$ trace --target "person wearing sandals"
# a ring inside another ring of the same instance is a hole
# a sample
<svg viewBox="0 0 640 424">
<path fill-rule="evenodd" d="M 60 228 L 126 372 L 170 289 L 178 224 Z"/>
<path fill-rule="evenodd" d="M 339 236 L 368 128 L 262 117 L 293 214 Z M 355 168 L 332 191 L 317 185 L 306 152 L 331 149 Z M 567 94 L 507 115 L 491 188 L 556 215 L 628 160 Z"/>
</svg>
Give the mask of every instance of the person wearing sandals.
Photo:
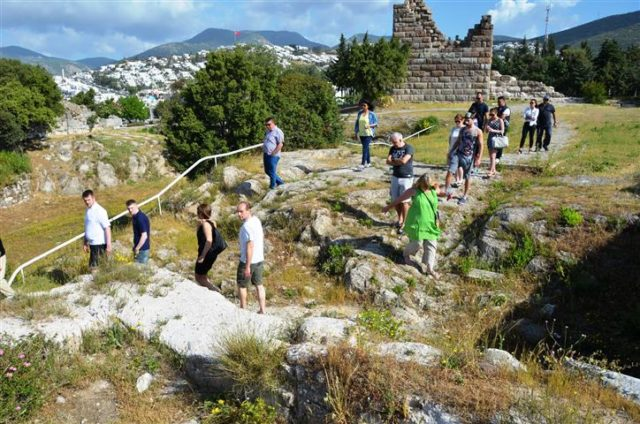
<svg viewBox="0 0 640 424">
<path fill-rule="evenodd" d="M 537 103 L 536 99 L 530 99 L 529 107 L 524 109 L 523 116 L 524 122 L 522 130 L 522 134 L 519 147 L 518 153 L 522 155 L 525 141 L 527 136 L 529 137 L 529 147 L 528 152 L 530 153 L 533 147 L 534 140 L 534 136 L 536 131 L 536 125 L 538 117 L 539 111 L 537 107 Z"/>
<path fill-rule="evenodd" d="M 199 222 L 197 228 L 198 254 L 195 266 L 195 279 L 198 284 L 213 291 L 219 291 L 219 289 L 210 282 L 207 275 L 217 258 L 218 254 L 213 248 L 213 239 L 215 232 L 216 226 L 214 222 L 210 220 L 212 212 L 210 205 L 204 204 L 200 204 L 197 208 L 197 217 Z"/>
<path fill-rule="evenodd" d="M 413 156 L 415 152 L 413 146 L 404 142 L 402 134 L 395 132 L 390 135 L 392 146 L 389 151 L 386 163 L 394 168 L 391 178 L 390 196 L 393 201 L 413 185 Z M 395 225 L 397 230 L 397 234 L 402 235 L 404 232 L 403 228 L 409 208 L 409 198 L 396 206 L 397 218 Z"/>
<path fill-rule="evenodd" d="M 462 169 L 464 181 L 464 189 L 463 196 L 458 199 L 458 204 L 463 205 L 467 203 L 467 196 L 470 186 L 470 173 L 473 166 L 477 167 L 480 166 L 483 150 L 483 134 L 481 130 L 475 126 L 472 113 L 468 112 L 463 121 L 464 125 L 459 132 L 458 138 L 450 149 L 449 154 L 450 162 L 445 181 L 445 191 L 448 202 L 453 196 L 451 180 L 458 170 Z"/>
<path fill-rule="evenodd" d="M 435 271 L 437 242 L 441 234 L 438 216 L 438 196 L 444 196 L 445 194 L 436 183 L 432 182 L 428 174 L 423 174 L 410 189 L 406 190 L 403 194 L 383 209 L 385 213 L 407 199 L 411 199 L 412 203 L 409 209 L 405 225 L 405 232 L 409 239 L 409 243 L 403 251 L 404 263 L 410 265 L 415 264 L 410 257 L 419 251 L 422 244 L 423 249 L 422 262 L 426 265 L 427 273 L 435 279 L 439 279 L 439 274 Z"/>
<path fill-rule="evenodd" d="M 495 136 L 504 134 L 504 123 L 502 119 L 498 117 L 498 108 L 492 108 L 489 113 L 489 120 L 486 124 L 485 132 L 488 132 L 488 139 L 487 143 L 489 151 L 490 161 L 488 177 L 492 177 L 496 175 L 496 157 L 497 151 L 494 140 Z"/>
<path fill-rule="evenodd" d="M 373 110 L 373 105 L 368 101 L 362 98 L 359 103 L 360 109 L 357 115 L 354 128 L 355 132 L 355 139 L 360 139 L 362 146 L 362 154 L 361 165 L 358 166 L 357 170 L 361 171 L 365 168 L 371 166 L 370 153 L 370 145 L 375 135 L 375 129 L 378 124 L 377 117 Z"/>
</svg>

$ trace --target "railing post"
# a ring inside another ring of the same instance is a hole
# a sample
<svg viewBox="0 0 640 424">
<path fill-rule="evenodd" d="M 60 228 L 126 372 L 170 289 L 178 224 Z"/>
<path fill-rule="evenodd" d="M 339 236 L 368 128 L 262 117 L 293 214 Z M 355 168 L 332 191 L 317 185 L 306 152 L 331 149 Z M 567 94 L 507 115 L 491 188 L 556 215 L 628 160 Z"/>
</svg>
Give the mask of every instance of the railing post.
<svg viewBox="0 0 640 424">
<path fill-rule="evenodd" d="M 214 167 L 217 167 L 217 158 L 214 158 Z"/>
<path fill-rule="evenodd" d="M 24 271 L 22 268 L 20 272 L 21 274 L 22 282 L 24 285 L 26 281 L 25 278 Z"/>
<path fill-rule="evenodd" d="M 161 202 L 160 196 L 158 196 L 158 202 L 159 214 L 162 215 L 162 211 Z"/>
</svg>

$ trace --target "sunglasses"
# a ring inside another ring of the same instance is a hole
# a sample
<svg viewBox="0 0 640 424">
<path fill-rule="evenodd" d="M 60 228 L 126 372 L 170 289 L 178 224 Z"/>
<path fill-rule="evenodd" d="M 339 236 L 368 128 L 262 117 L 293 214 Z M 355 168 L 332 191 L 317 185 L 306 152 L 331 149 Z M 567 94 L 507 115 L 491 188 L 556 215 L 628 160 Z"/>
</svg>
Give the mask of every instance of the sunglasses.
<svg viewBox="0 0 640 424">
<path fill-rule="evenodd" d="M 463 121 L 457 120 L 453 121 L 456 123 L 460 123 Z"/>
</svg>

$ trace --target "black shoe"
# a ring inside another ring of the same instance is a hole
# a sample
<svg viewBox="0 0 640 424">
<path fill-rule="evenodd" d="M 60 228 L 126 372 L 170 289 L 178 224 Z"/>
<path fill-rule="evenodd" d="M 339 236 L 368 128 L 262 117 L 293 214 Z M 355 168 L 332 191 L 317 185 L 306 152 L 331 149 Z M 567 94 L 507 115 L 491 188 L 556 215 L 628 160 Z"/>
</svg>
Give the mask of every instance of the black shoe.
<svg viewBox="0 0 640 424">
<path fill-rule="evenodd" d="M 399 235 L 403 235 L 404 233 L 404 232 L 403 228 L 398 228 L 397 230 L 397 234 Z"/>
</svg>

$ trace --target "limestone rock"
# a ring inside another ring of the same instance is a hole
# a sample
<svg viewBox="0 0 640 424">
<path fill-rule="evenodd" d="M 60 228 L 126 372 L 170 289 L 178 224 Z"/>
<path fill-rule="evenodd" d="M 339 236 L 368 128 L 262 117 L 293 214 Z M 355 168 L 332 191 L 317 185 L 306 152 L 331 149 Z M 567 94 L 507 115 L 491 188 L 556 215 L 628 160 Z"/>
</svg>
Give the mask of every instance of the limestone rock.
<svg viewBox="0 0 640 424">
<path fill-rule="evenodd" d="M 144 157 L 133 154 L 128 158 L 128 164 L 129 174 L 130 178 L 136 181 L 142 178 L 145 174 L 147 170 L 147 166 L 146 161 Z"/>
<path fill-rule="evenodd" d="M 373 276 L 373 270 L 369 262 L 356 258 L 350 258 L 347 263 L 345 269 L 345 274 L 344 278 L 347 288 L 364 294 L 370 287 L 371 280 Z"/>
<path fill-rule="evenodd" d="M 467 277 L 474 280 L 485 281 L 498 281 L 503 278 L 503 274 L 490 271 L 486 270 L 476 269 L 471 269 L 467 275 Z"/>
<path fill-rule="evenodd" d="M 150 373 L 145 373 L 138 377 L 138 378 L 136 382 L 136 388 L 138 392 L 138 393 L 142 393 L 147 390 L 150 386 L 154 378 Z"/>
<path fill-rule="evenodd" d="M 581 371 L 595 378 L 599 378 L 604 385 L 612 388 L 623 396 L 640 405 L 640 379 L 636 378 L 620 373 L 603 369 L 595 365 L 589 364 L 575 360 L 571 358 L 565 358 L 565 366 Z"/>
<path fill-rule="evenodd" d="M 502 368 L 512 371 L 522 371 L 527 370 L 525 366 L 508 352 L 499 349 L 489 348 L 484 352 L 484 356 L 482 361 L 479 366 L 486 371 L 492 372 Z"/>
<path fill-rule="evenodd" d="M 222 173 L 222 185 L 226 190 L 230 190 L 236 187 L 248 174 L 234 166 L 224 166 Z"/>
<path fill-rule="evenodd" d="M 549 261 L 545 258 L 540 256 L 536 256 L 529 262 L 525 268 L 526 271 L 533 273 L 544 273 L 549 271 L 551 267 Z"/>
<path fill-rule="evenodd" d="M 311 225 L 311 230 L 314 237 L 318 240 L 323 240 L 330 237 L 334 233 L 335 227 L 331 218 L 330 212 L 326 209 L 322 208 L 313 211 L 312 215 L 314 219 Z"/>
<path fill-rule="evenodd" d="M 301 342 L 309 342 L 326 345 L 339 342 L 348 336 L 349 330 L 354 325 L 352 322 L 340 319 L 324 317 L 312 317 L 305 320 L 300 327 L 299 334 Z"/>
<path fill-rule="evenodd" d="M 66 175 L 61 178 L 60 182 L 60 186 L 62 194 L 69 195 L 79 195 L 83 192 L 83 187 L 78 178 L 79 177 Z"/>
<path fill-rule="evenodd" d="M 493 263 L 497 261 L 508 252 L 511 247 L 511 243 L 505 240 L 500 239 L 497 232 L 486 228 L 478 241 L 478 247 L 480 258 L 485 261 Z"/>
<path fill-rule="evenodd" d="M 431 366 L 437 364 L 441 354 L 440 350 L 424 344 L 408 342 L 392 342 L 379 345 L 377 349 L 378 353 L 383 356 L 391 356 L 400 362 L 415 362 L 424 366 Z"/>
<path fill-rule="evenodd" d="M 245 181 L 238 186 L 235 190 L 236 193 L 250 198 L 254 196 L 260 195 L 264 193 L 264 190 L 261 184 L 257 180 L 252 179 Z"/>
<path fill-rule="evenodd" d="M 97 163 L 97 174 L 100 186 L 103 187 L 112 187 L 118 185 L 119 181 L 115 174 L 115 170 L 112 165 L 101 161 Z"/>
<path fill-rule="evenodd" d="M 313 363 L 319 359 L 317 358 L 325 357 L 328 352 L 327 347 L 319 344 L 311 343 L 302 343 L 291 346 L 287 349 L 286 356 L 287 363 L 294 365 L 301 365 Z"/>
</svg>

